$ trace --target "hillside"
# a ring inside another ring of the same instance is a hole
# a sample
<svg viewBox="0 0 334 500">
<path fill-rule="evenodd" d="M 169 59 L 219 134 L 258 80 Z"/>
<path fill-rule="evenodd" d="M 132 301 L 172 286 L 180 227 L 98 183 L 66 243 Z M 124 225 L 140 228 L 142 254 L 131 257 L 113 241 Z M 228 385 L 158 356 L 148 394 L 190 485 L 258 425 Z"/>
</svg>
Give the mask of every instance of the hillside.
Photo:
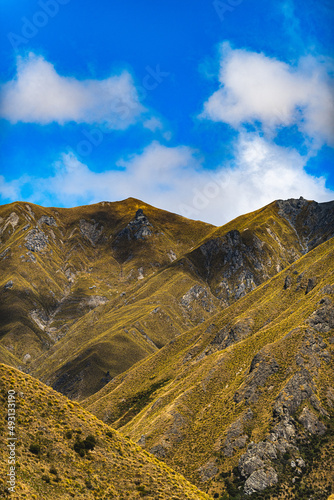
<svg viewBox="0 0 334 500">
<path fill-rule="evenodd" d="M 219 227 L 188 219 L 157 209 L 138 200 L 130 198 L 118 203 L 103 203 L 70 209 L 46 208 L 22 202 L 0 207 L 0 309 L 0 361 L 31 375 L 81 404 L 100 419 L 117 429 L 215 498 L 294 498 L 326 499 L 333 489 L 331 474 L 333 451 L 333 373 L 334 283 L 333 270 L 334 202 L 322 203 L 301 199 L 279 200 Z"/>
<path fill-rule="evenodd" d="M 1 470 L 0 491 L 1 498 L 12 498 L 33 500 L 62 499 L 137 499 L 145 497 L 147 499 L 209 500 L 209 496 L 201 492 L 178 474 L 131 442 L 116 431 L 104 424 L 77 404 L 70 401 L 30 376 L 2 364 L 0 368 L 1 413 L 0 466 Z M 6 480 L 8 469 L 7 461 L 8 457 L 6 419 L 8 390 L 15 390 L 16 414 L 16 478 L 15 495 L 6 491 L 7 487 Z"/>
<path fill-rule="evenodd" d="M 255 498 L 307 498 L 326 499 L 334 487 L 332 474 L 333 458 L 334 375 L 333 370 L 334 320 L 334 271 L 333 267 L 334 243 L 333 238 L 311 251 L 271 279 L 197 327 L 183 334 L 156 353 L 109 383 L 100 391 L 84 402 L 84 406 L 183 473 L 188 479 L 213 493 L 227 491 L 233 496 L 241 486 L 245 493 L 253 493 Z"/>
<path fill-rule="evenodd" d="M 310 248 L 333 234 L 333 205 L 297 200 L 275 202 L 253 213 L 247 214 L 219 228 L 162 211 L 131 198 L 122 202 L 106 203 L 70 209 L 48 209 L 25 203 L 17 203 L 1 207 L 1 330 L 0 359 L 37 377 L 73 399 L 80 400 L 93 394 L 110 380 L 142 359 L 155 353 L 169 342 L 236 301 L 300 257 Z"/>
</svg>

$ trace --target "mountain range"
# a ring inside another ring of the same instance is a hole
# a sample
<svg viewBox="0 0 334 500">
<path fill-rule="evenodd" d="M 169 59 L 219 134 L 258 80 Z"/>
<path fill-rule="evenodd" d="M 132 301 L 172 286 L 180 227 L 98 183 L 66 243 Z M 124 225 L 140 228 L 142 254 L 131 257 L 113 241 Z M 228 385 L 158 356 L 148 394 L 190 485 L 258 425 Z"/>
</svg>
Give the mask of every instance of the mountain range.
<svg viewBox="0 0 334 500">
<path fill-rule="evenodd" d="M 109 481 L 101 463 L 109 463 L 114 498 L 278 498 L 304 498 L 327 499 L 334 489 L 332 470 L 334 453 L 333 438 L 334 390 L 333 386 L 334 304 L 333 248 L 334 238 L 334 202 L 322 203 L 300 199 L 279 200 L 219 227 L 165 212 L 133 198 L 119 202 L 107 202 L 76 208 L 46 208 L 21 201 L 0 207 L 1 327 L 0 357 L 3 388 L 11 380 L 21 397 L 22 415 L 22 492 L 40 498 L 108 498 L 103 488 Z M 81 458 L 73 447 L 89 435 L 94 435 L 97 445 Z M 40 478 L 47 467 L 59 468 L 60 474 L 48 473 L 49 482 Z M 67 466 L 72 472 L 70 484 L 54 479 L 63 477 Z M 116 474 L 114 454 L 118 448 L 123 449 Z M 141 471 L 142 482 L 136 485 L 129 480 Z M 38 454 L 28 451 L 32 441 L 39 446 Z M 83 472 L 80 460 L 89 463 L 90 472 Z M 33 391 L 38 395 L 39 406 L 33 405 Z M 110 432 L 110 443 L 98 437 Z M 62 426 L 68 411 L 72 420 Z M 33 469 L 39 473 L 28 481 Z M 52 440 L 58 443 L 50 451 Z"/>
</svg>

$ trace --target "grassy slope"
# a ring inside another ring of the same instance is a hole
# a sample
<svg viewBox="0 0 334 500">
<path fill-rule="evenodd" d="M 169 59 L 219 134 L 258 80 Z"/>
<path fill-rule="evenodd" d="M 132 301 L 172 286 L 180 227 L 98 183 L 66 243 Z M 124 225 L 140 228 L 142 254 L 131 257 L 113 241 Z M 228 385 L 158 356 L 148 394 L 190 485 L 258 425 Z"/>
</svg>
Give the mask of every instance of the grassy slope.
<svg viewBox="0 0 334 500">
<path fill-rule="evenodd" d="M 129 297 L 148 278 L 170 262 L 169 251 L 173 250 L 176 255 L 182 254 L 203 238 L 214 227 L 207 224 L 186 219 L 157 209 L 135 199 L 130 199 L 117 203 L 105 203 L 72 209 L 45 208 L 30 204 L 16 203 L 1 207 L 1 264 L 3 272 L 1 278 L 1 344 L 15 356 L 10 362 L 16 366 L 24 367 L 24 357 L 29 354 L 26 368 L 34 373 L 34 366 L 39 368 L 44 358 L 54 354 L 53 344 L 61 350 L 61 339 L 66 335 L 65 345 L 73 330 L 73 341 L 65 349 L 64 362 L 71 361 L 73 346 L 87 346 L 86 352 L 80 352 L 77 363 L 79 373 L 88 362 L 95 367 L 95 374 L 91 379 L 98 383 L 108 370 L 112 376 L 152 352 L 179 333 L 177 322 L 172 326 L 161 316 L 160 325 L 166 325 L 158 335 L 154 334 L 152 340 L 156 346 L 137 331 L 132 335 L 124 333 L 125 324 L 112 314 L 122 307 Z M 112 246 L 115 237 L 134 216 L 139 207 L 143 208 L 154 228 L 154 234 L 149 240 L 133 242 L 133 257 L 126 262 L 122 261 L 124 255 Z M 34 227 L 39 227 L 48 237 L 48 246 L 41 251 L 28 253 L 25 237 Z M 92 242 L 80 232 L 80 220 L 84 220 L 96 225 L 96 231 L 102 231 L 100 239 Z M 144 316 L 141 307 L 133 308 L 128 313 L 130 326 Z M 109 363 L 110 352 L 121 351 L 125 354 L 114 365 Z M 44 215 L 55 219 L 57 226 L 37 222 Z M 91 300 L 102 298 L 106 304 L 95 307 Z M 139 267 L 143 267 L 145 279 L 141 281 L 137 279 Z M 96 343 L 96 337 L 105 332 L 105 338 Z M 13 287 L 5 290 L 5 285 L 12 279 Z M 93 350 L 85 332 L 93 338 Z M 101 317 L 101 322 L 93 330 L 91 325 L 97 323 Z M 9 223 L 11 214 L 14 214 L 14 224 Z M 9 356 L 0 358 L 5 362 L 9 362 Z M 54 364 L 59 367 L 61 363 L 59 357 Z M 90 392 L 97 389 L 94 385 L 88 388 Z M 153 308 L 146 308 L 148 315 Z M 79 331 L 79 342 L 75 335 Z M 52 358 L 48 363 L 53 367 Z"/>
<path fill-rule="evenodd" d="M 7 394 L 9 389 L 16 390 L 16 434 L 17 438 L 16 449 L 16 471 L 17 477 L 15 498 L 32 500 L 63 499 L 134 499 L 144 497 L 148 499 L 202 500 L 210 498 L 188 482 L 180 475 L 111 428 L 104 424 L 77 404 L 71 402 L 48 387 L 31 377 L 1 363 L 0 368 L 1 414 L 0 463 L 1 472 L 0 493 L 1 498 L 7 498 L 5 481 L 8 470 L 7 461 L 8 455 L 5 413 L 7 406 Z M 97 441 L 96 447 L 82 458 L 73 448 L 77 435 L 82 440 L 92 433 Z M 30 451 L 30 445 L 35 445 L 35 452 Z"/>
<path fill-rule="evenodd" d="M 185 333 L 159 351 L 116 378 L 96 394 L 84 402 L 85 406 L 98 416 L 118 427 L 137 442 L 144 435 L 146 439 L 145 448 L 150 449 L 159 444 L 164 448 L 166 462 L 184 473 L 186 477 L 198 484 L 202 484 L 199 468 L 212 463 L 220 471 L 230 471 L 237 463 L 250 441 L 258 442 L 267 434 L 273 419 L 272 408 L 275 400 L 293 374 L 297 372 L 296 355 L 303 348 L 308 317 L 320 307 L 319 301 L 325 297 L 332 301 L 324 290 L 325 285 L 334 285 L 333 256 L 333 238 L 304 256 L 276 276 L 195 329 Z M 247 442 L 243 448 L 235 451 L 232 457 L 226 457 L 221 453 L 229 426 L 246 412 L 245 401 L 235 402 L 234 395 L 245 388 L 252 358 L 262 349 L 269 358 L 274 357 L 281 368 L 258 388 L 257 400 L 250 404 L 254 417 L 247 425 Z M 333 329 L 321 335 L 332 355 L 330 364 L 322 360 L 318 372 L 313 374 L 318 390 L 317 396 L 328 412 L 333 413 L 326 393 L 333 384 Z M 216 351 L 211 342 L 220 329 L 243 323 L 251 324 L 251 333 L 242 340 L 222 350 Z M 316 285 L 314 289 L 305 294 L 309 278 L 315 279 Z M 321 452 L 331 464 L 330 453 L 324 445 Z M 286 276 L 291 276 L 292 284 L 288 289 L 284 289 Z M 327 481 L 330 474 L 327 469 Z"/>
<path fill-rule="evenodd" d="M 181 333 L 206 319 L 228 303 L 236 300 L 233 295 L 226 301 L 224 297 L 215 298 L 217 284 L 230 267 L 229 261 L 221 267 L 222 256 L 218 254 L 209 264 L 211 269 L 209 278 L 206 270 L 207 266 L 201 248 L 209 241 L 224 241 L 224 235 L 233 228 L 241 232 L 241 239 L 237 249 L 241 257 L 235 271 L 228 279 L 231 290 L 244 279 L 240 276 L 246 268 L 254 275 L 255 282 L 251 287 L 259 284 L 302 254 L 295 232 L 286 220 L 278 216 L 275 202 L 267 207 L 239 218 L 219 229 L 205 227 L 209 234 L 199 230 L 195 222 L 171 217 L 164 213 L 159 223 L 164 233 L 174 235 L 168 239 L 170 249 L 182 237 L 191 244 L 196 243 L 194 249 L 186 252 L 184 243 L 179 259 L 162 267 L 141 281 L 116 282 L 117 291 L 126 290 L 126 295 L 121 298 L 119 293 L 106 304 L 85 315 L 70 328 L 66 336 L 58 342 L 56 346 L 37 359 L 32 366 L 33 374 L 52 386 L 65 376 L 73 379 L 76 375 L 81 380 L 72 387 L 65 386 L 66 394 L 79 399 L 93 393 L 101 387 L 101 379 L 108 371 L 112 377 L 128 368 L 137 361 L 151 354 Z M 186 312 L 180 304 L 183 295 L 195 285 L 199 285 L 206 290 L 208 307 L 201 307 L 201 301 L 194 301 Z M 151 259 L 146 247 L 138 256 L 138 265 Z M 154 225 L 154 212 L 145 207 L 145 212 Z M 168 245 L 154 243 L 153 247 L 168 249 Z M 84 273 L 80 283 L 90 278 Z M 64 385 L 54 387 L 64 391 Z M 159 314 L 153 312 L 159 306 Z M 261 244 L 256 247 L 255 239 Z M 88 286 L 81 285 L 86 291 Z"/>
</svg>

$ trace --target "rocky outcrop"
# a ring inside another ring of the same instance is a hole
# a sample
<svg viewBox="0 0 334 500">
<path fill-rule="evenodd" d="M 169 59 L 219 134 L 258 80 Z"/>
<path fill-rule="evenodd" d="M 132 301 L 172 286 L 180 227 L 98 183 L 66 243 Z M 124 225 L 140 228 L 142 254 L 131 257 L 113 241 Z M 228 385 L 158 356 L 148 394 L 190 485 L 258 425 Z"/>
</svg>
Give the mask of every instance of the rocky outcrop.
<svg viewBox="0 0 334 500">
<path fill-rule="evenodd" d="M 278 481 L 278 476 L 276 472 L 271 466 L 267 468 L 261 468 L 254 471 L 248 478 L 245 483 L 244 490 L 247 495 L 264 490 L 265 489 L 276 484 Z"/>
<path fill-rule="evenodd" d="M 332 301 L 329 297 L 325 297 L 318 303 L 321 307 L 318 309 L 309 317 L 308 322 L 310 326 L 314 328 L 317 332 L 326 333 L 330 331 L 330 330 L 334 328 L 334 306 Z"/>
<path fill-rule="evenodd" d="M 281 460 L 283 455 L 287 452 L 292 456 L 291 467 L 295 467 L 300 475 L 305 464 L 300 455 L 299 442 L 305 438 L 297 424 L 296 415 L 303 402 L 309 402 L 318 411 L 323 412 L 316 396 L 316 389 L 315 384 L 308 370 L 302 369 L 291 378 L 276 398 L 273 410 L 273 425 L 267 437 L 258 443 L 251 443 L 239 461 L 238 468 L 241 475 L 245 479 L 244 490 L 247 495 L 264 490 L 278 482 L 278 474 L 274 466 L 276 459 Z M 305 405 L 297 419 L 303 427 L 306 432 L 315 435 L 322 435 L 327 431 L 326 427 L 317 416 L 315 412 L 311 410 Z M 260 360 L 260 364 L 256 363 L 256 367 L 262 365 Z"/>
<path fill-rule="evenodd" d="M 117 236 L 115 241 L 125 239 L 129 241 L 133 240 L 143 240 L 152 235 L 153 233 L 152 231 L 153 227 L 144 213 L 142 209 L 138 209 L 134 219 L 128 223 L 128 224 Z"/>
<path fill-rule="evenodd" d="M 79 225 L 81 234 L 88 239 L 94 247 L 99 240 L 103 232 L 103 227 L 102 225 L 99 229 L 99 223 L 95 223 L 94 219 L 93 221 L 80 220 Z"/>
<path fill-rule="evenodd" d="M 227 430 L 226 436 L 222 450 L 224 455 L 227 457 L 231 457 L 235 454 L 237 450 L 244 448 L 249 438 L 248 434 L 245 432 L 244 427 L 245 423 L 246 423 L 253 418 L 253 413 L 249 408 L 246 413 L 235 422 L 231 424 Z"/>
<path fill-rule="evenodd" d="M 302 248 L 305 253 L 314 248 L 334 235 L 334 202 L 320 203 L 313 201 L 308 201 L 301 197 L 299 199 L 277 200 L 278 214 L 286 219 L 297 232 Z"/>
<path fill-rule="evenodd" d="M 305 429 L 309 432 L 314 435 L 321 435 L 325 433 L 327 429 L 325 425 L 319 420 L 313 411 L 311 411 L 306 407 L 304 407 L 298 419 L 303 425 Z"/>
<path fill-rule="evenodd" d="M 11 289 L 13 286 L 13 282 L 14 281 L 10 280 L 4 285 L 4 289 L 5 291 Z"/>
<path fill-rule="evenodd" d="M 190 290 L 183 295 L 180 302 L 183 307 L 189 311 L 191 311 L 194 303 L 196 304 L 200 304 L 203 309 L 208 312 L 213 312 L 214 308 L 212 301 L 209 297 L 209 294 L 207 289 L 199 285 L 194 285 Z"/>
<path fill-rule="evenodd" d="M 35 228 L 28 233 L 26 237 L 26 241 L 25 245 L 28 249 L 29 250 L 33 252 L 39 252 L 43 250 L 47 247 L 48 241 L 48 237 L 44 232 L 37 228 Z"/>
<path fill-rule="evenodd" d="M 221 350 L 241 340 L 251 334 L 252 330 L 252 323 L 251 319 L 246 319 L 244 320 L 240 320 L 232 326 L 231 325 L 227 325 L 220 330 L 218 332 L 212 341 L 212 345 Z"/>
<path fill-rule="evenodd" d="M 52 216 L 48 216 L 44 215 L 38 220 L 38 224 L 45 224 L 49 226 L 57 226 L 57 224 L 55 220 Z"/>
<path fill-rule="evenodd" d="M 243 400 L 248 403 L 252 403 L 257 401 L 259 394 L 259 387 L 264 386 L 268 378 L 274 374 L 279 370 L 279 366 L 275 359 L 270 354 L 266 354 L 264 350 L 260 350 L 252 360 L 249 373 L 242 387 L 234 394 L 234 401 L 238 403 Z"/>
</svg>

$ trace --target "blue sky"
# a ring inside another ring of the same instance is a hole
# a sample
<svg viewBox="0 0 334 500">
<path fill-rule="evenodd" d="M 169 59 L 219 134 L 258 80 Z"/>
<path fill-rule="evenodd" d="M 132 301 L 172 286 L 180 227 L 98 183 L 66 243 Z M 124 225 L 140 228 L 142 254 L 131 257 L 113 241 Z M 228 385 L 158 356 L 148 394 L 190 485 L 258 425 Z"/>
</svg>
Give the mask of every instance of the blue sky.
<svg viewBox="0 0 334 500">
<path fill-rule="evenodd" d="M 325 201 L 334 199 L 333 146 L 334 142 L 333 63 L 333 4 L 329 1 L 196 0 L 113 0 L 18 0 L 1 4 L 1 84 L 0 122 L 1 126 L 0 204 L 24 200 L 47 206 L 73 206 L 106 200 L 114 201 L 133 196 L 158 207 L 219 225 L 238 215 L 260 207 L 278 198 L 300 197 Z"/>
</svg>

